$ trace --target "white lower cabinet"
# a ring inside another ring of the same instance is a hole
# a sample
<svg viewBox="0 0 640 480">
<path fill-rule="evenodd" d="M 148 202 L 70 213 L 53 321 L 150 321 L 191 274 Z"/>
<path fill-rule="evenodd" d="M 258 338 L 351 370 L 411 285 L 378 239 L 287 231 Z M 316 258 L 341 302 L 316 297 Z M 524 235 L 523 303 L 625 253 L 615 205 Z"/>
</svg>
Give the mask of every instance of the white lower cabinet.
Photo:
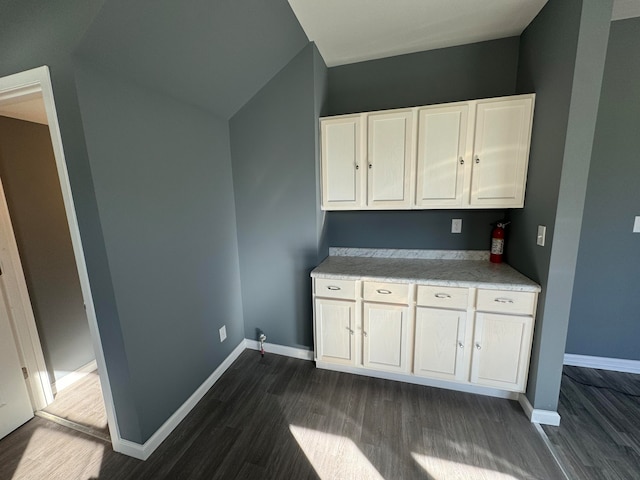
<svg viewBox="0 0 640 480">
<path fill-rule="evenodd" d="M 356 365 L 355 324 L 355 301 L 315 298 L 315 326 L 317 357 L 321 361 L 347 365 Z"/>
<path fill-rule="evenodd" d="M 471 381 L 476 384 L 513 391 L 524 391 L 526 385 L 533 328 L 533 317 L 477 312 L 475 322 L 471 376 Z"/>
<path fill-rule="evenodd" d="M 365 302 L 363 306 L 363 367 L 372 369 L 401 372 L 408 372 L 408 317 L 408 307 L 403 305 L 380 304 Z"/>
<path fill-rule="evenodd" d="M 524 392 L 526 388 L 534 321 L 537 293 L 456 287 L 448 287 L 367 281 L 335 280 L 314 278 L 315 357 L 326 369 L 331 365 L 349 367 L 346 371 L 359 371 L 374 376 L 380 375 L 384 377 L 421 383 L 428 379 L 450 382 L 452 389 L 457 383 L 512 392 Z"/>
<path fill-rule="evenodd" d="M 467 369 L 466 354 L 466 311 L 448 310 L 422 307 L 418 306 L 416 312 L 414 374 L 424 377 L 458 381 L 466 380 Z"/>
</svg>

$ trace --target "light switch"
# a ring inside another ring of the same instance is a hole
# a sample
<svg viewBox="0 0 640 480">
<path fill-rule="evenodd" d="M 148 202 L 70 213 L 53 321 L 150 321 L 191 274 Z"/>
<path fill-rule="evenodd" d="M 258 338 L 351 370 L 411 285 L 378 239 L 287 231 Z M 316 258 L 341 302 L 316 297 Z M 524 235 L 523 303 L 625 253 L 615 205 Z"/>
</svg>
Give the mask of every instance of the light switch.
<svg viewBox="0 0 640 480">
<path fill-rule="evenodd" d="M 640 233 L 640 216 L 635 216 L 634 226 L 633 229 L 633 233 Z"/>
<path fill-rule="evenodd" d="M 546 226 L 539 225 L 538 227 L 537 234 L 537 239 L 536 243 L 540 246 L 544 246 L 545 245 L 546 235 Z"/>
<path fill-rule="evenodd" d="M 452 219 L 451 229 L 451 233 L 461 233 L 462 229 L 462 219 Z"/>
</svg>

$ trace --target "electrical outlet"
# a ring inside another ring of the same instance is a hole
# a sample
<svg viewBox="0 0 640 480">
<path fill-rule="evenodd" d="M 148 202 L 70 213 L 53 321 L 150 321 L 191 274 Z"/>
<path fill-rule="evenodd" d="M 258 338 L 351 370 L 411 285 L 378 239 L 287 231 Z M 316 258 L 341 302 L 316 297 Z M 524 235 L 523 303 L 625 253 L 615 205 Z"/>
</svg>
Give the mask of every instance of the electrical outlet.
<svg viewBox="0 0 640 480">
<path fill-rule="evenodd" d="M 226 328 L 227 327 L 223 325 L 219 330 L 220 342 L 223 342 L 227 337 Z"/>
<path fill-rule="evenodd" d="M 635 216 L 635 219 L 633 229 L 633 233 L 640 233 L 640 216 Z"/>
<path fill-rule="evenodd" d="M 546 226 L 539 225 L 538 227 L 537 234 L 537 239 L 536 243 L 540 246 L 544 246 L 545 245 L 546 235 Z"/>
<path fill-rule="evenodd" d="M 462 229 L 462 219 L 452 219 L 451 229 L 451 233 L 461 233 Z"/>
</svg>

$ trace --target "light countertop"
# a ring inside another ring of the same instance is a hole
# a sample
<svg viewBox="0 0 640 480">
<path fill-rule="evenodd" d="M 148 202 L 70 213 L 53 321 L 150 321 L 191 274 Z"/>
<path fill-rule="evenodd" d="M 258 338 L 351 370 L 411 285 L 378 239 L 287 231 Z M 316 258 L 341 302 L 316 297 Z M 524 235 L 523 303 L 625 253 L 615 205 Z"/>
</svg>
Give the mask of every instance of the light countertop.
<svg viewBox="0 0 640 480">
<path fill-rule="evenodd" d="M 416 250 L 392 250 L 332 248 L 329 256 L 311 272 L 311 277 L 322 278 L 379 281 L 397 283 L 414 283 L 429 285 L 539 292 L 541 288 L 538 284 L 506 264 L 493 264 L 488 261 L 488 252 Z"/>
</svg>

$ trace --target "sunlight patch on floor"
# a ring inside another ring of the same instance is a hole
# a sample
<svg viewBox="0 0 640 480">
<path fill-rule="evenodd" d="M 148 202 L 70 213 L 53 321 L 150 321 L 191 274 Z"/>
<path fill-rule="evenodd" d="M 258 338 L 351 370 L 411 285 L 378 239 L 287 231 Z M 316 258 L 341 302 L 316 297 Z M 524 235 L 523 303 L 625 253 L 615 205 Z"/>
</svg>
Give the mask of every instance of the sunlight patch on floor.
<svg viewBox="0 0 640 480">
<path fill-rule="evenodd" d="M 338 478 L 347 478 L 377 480 L 385 480 L 351 439 L 344 437 L 290 424 L 289 429 L 318 475 L 321 479 Z"/>
<path fill-rule="evenodd" d="M 412 452 L 411 454 L 415 461 L 435 480 L 453 480 L 457 479 L 462 480 L 472 479 L 477 480 L 519 480 L 511 475 L 496 471 L 482 468 L 467 464 L 443 459 L 442 458 L 419 454 Z"/>
<path fill-rule="evenodd" d="M 42 462 L 42 456 L 53 447 L 57 453 L 56 465 L 48 473 L 48 478 L 67 478 L 77 480 L 86 480 L 99 478 L 104 450 L 103 444 L 87 439 L 57 431 L 39 428 L 32 435 L 11 480 L 31 479 L 33 472 L 39 470 L 35 466 Z"/>
</svg>

